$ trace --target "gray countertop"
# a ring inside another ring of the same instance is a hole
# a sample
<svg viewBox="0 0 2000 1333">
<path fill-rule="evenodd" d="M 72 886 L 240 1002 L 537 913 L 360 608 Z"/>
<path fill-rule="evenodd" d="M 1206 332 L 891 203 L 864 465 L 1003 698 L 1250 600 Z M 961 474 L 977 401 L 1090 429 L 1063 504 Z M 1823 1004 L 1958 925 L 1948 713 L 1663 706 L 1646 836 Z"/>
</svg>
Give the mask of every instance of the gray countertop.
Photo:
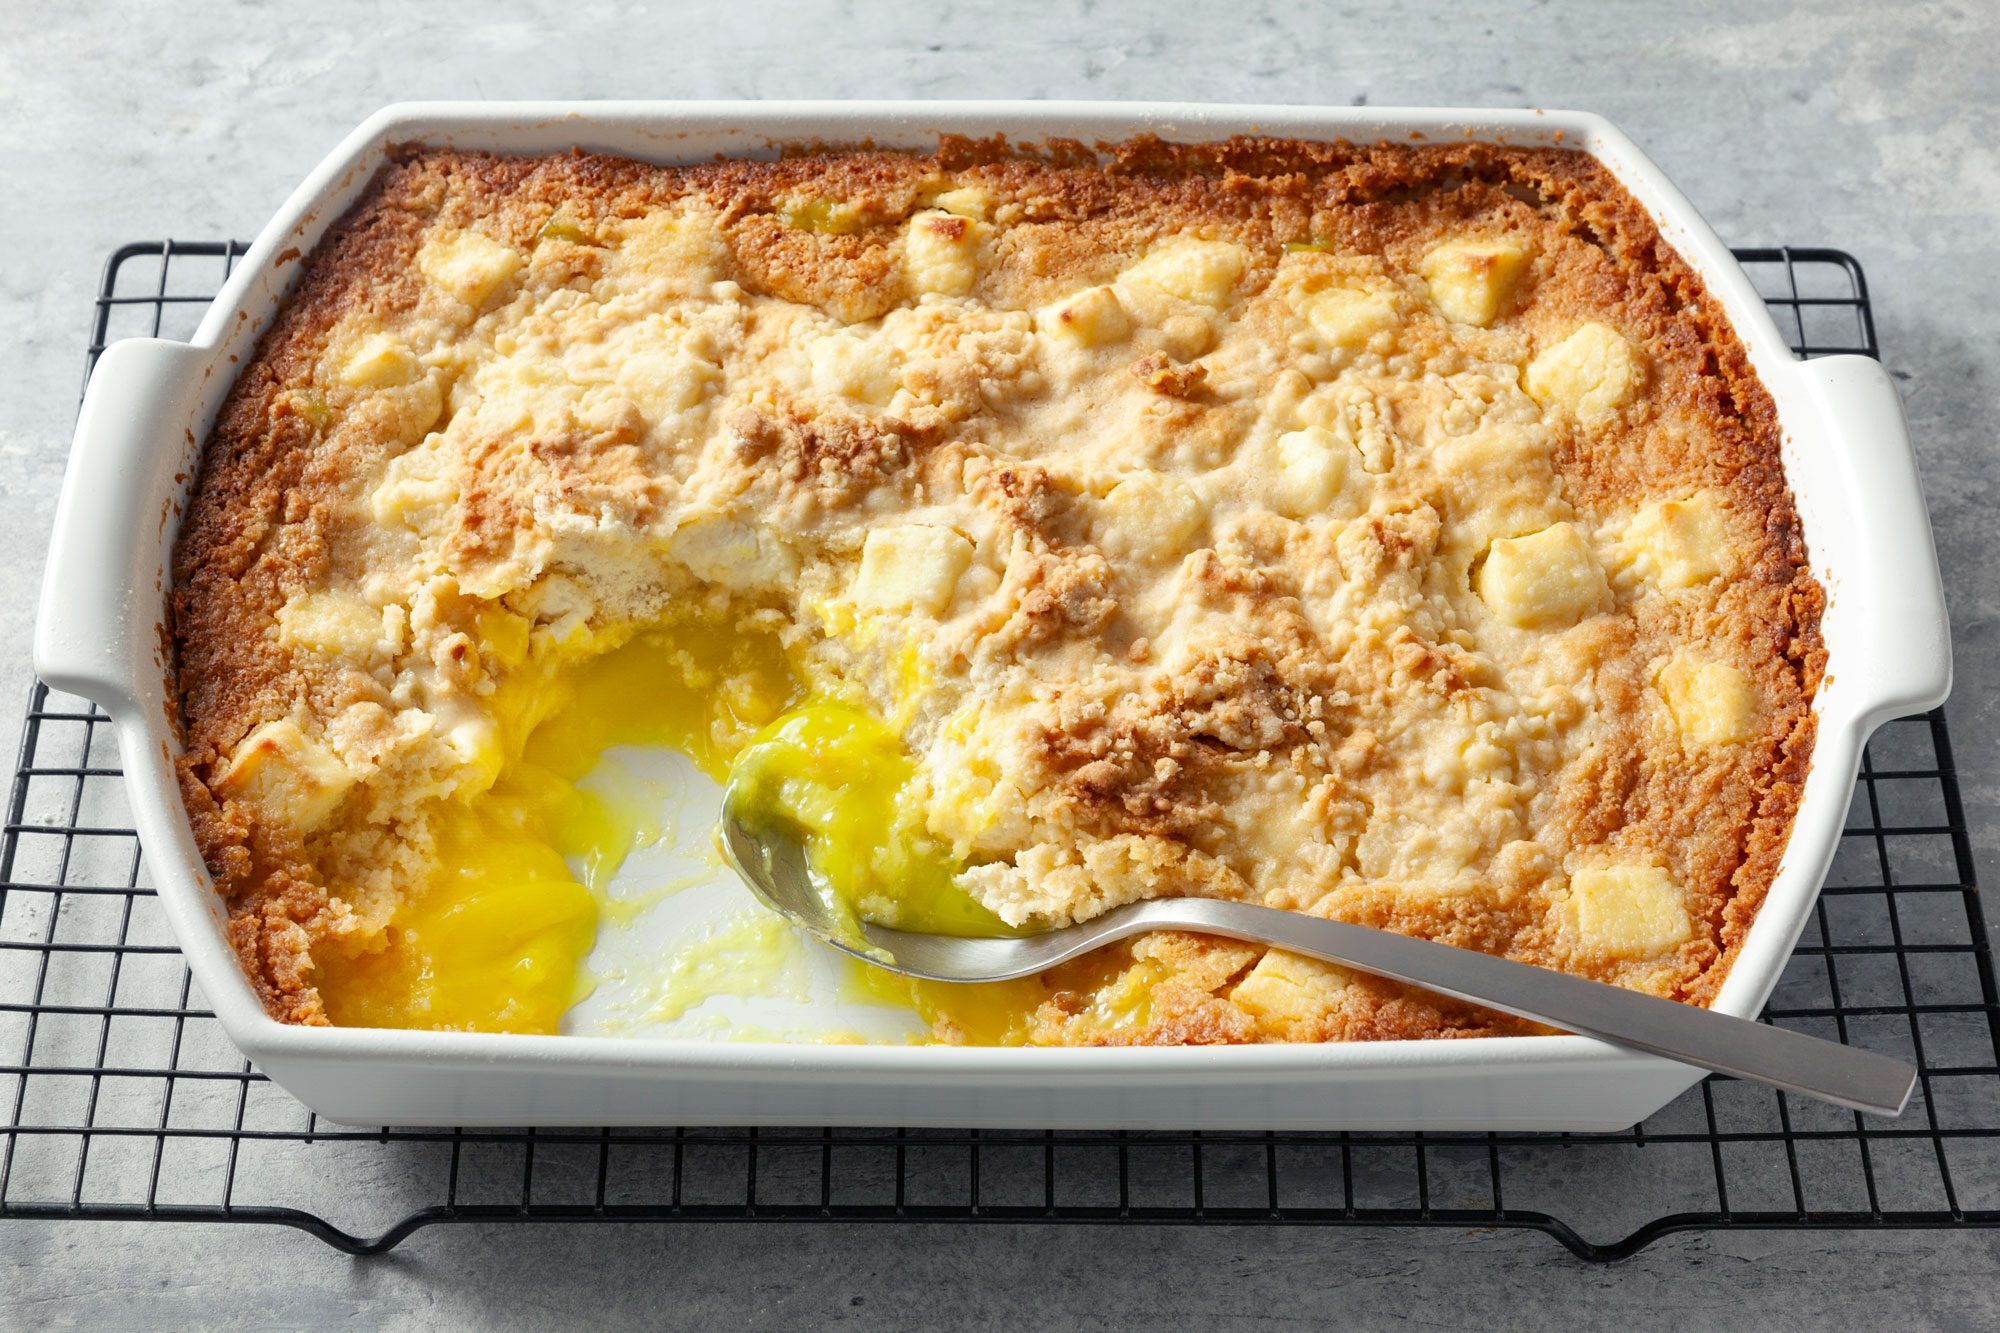
<svg viewBox="0 0 2000 1333">
<path fill-rule="evenodd" d="M 105 255 L 128 239 L 250 237 L 300 177 L 349 128 L 383 103 L 406 98 L 1067 97 L 1328 103 L 1580 106 L 1607 114 L 1648 149 L 1731 243 L 1843 246 L 1867 267 L 1884 355 L 1901 383 L 1923 463 L 1953 612 L 1959 675 L 1950 710 L 1975 849 L 1983 869 L 2000 841 L 1997 558 L 1994 318 L 2000 296 L 2000 10 L 1979 3 L 1777 5 L 1315 4 L 1247 0 L 1217 6 L 897 4 L 562 5 L 496 4 L 441 9 L 335 0 L 284 11 L 262 5 L 125 6 L 0 6 L 0 495 L 0 736 L 26 690 L 37 581 L 72 424 L 91 300 Z M 2000 1234 L 1765 1234 L 1667 1239 L 1618 1268 L 1589 1269 L 1539 1235 L 1242 1230 L 797 1227 L 447 1228 L 421 1234 L 388 1262 L 352 1262 L 291 1231 L 252 1228 L 0 1223 L 0 1324 L 522 1326 L 584 1321 L 925 1326 L 982 1322 L 1077 1327 L 1317 1322 L 1698 1327 L 1714 1324 L 1992 1326 L 2000 1314 Z"/>
</svg>

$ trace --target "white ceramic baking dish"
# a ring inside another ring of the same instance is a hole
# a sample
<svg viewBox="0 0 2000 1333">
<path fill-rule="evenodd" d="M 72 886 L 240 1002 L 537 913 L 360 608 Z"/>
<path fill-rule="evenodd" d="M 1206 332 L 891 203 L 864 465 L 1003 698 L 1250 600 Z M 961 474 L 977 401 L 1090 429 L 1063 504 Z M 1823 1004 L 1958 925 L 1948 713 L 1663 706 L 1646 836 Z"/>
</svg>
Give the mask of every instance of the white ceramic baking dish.
<svg viewBox="0 0 2000 1333">
<path fill-rule="evenodd" d="M 1823 628 L 1830 659 L 1812 768 L 1780 874 L 1714 1007 L 1747 1016 L 1762 1006 L 1801 930 L 1836 847 L 1863 741 L 1882 720 L 1940 703 L 1950 688 L 1948 628 L 1928 519 L 1899 401 L 1888 375 L 1865 357 L 1796 361 L 1740 267 L 1686 200 L 1624 135 L 1597 116 L 1567 112 L 1074 103 L 764 103 L 406 104 L 385 109 L 350 135 L 298 188 L 241 261 L 190 344 L 136 338 L 109 347 L 90 381 L 59 506 L 35 643 L 36 668 L 50 685 L 96 700 L 115 719 L 134 817 L 166 911 L 202 988 L 230 1036 L 267 1075 L 335 1121 L 404 1124 L 764 1124 L 1280 1128 L 1626 1128 L 1694 1082 L 1691 1069 L 1574 1037 L 1237 1048 L 1041 1050 L 522 1036 L 286 1027 L 267 1017 L 239 972 L 176 789 L 162 618 L 170 550 L 201 446 L 227 389 L 314 243 L 362 190 L 392 144 L 416 142 L 523 154 L 584 148 L 669 163 L 766 154 L 801 140 L 930 147 L 941 133 L 1114 141 L 1143 131 L 1190 142 L 1249 132 L 1322 139 L 1469 139 L 1575 148 L 1595 155 L 1631 190 L 1725 308 L 1780 409 L 1786 470 L 1829 604 Z"/>
</svg>

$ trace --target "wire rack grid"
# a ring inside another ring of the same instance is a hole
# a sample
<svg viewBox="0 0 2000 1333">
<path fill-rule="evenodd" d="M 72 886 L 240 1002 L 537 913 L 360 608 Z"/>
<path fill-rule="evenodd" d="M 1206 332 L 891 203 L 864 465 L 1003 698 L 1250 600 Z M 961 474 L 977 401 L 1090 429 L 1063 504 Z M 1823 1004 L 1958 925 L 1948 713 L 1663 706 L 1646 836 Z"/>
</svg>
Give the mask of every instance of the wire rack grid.
<svg viewBox="0 0 2000 1333">
<path fill-rule="evenodd" d="M 577 1131 L 359 1130 L 327 1125 L 256 1073 L 223 1036 L 169 935 L 124 805 L 113 733 L 100 709 L 37 684 L 31 697 L 0 852 L 0 1219 L 105 1219 L 283 1224 L 352 1253 L 384 1253 L 424 1226 L 446 1222 L 925 1221 L 1533 1228 L 1593 1261 L 1623 1258 L 1669 1232 L 1725 1228 L 1932 1228 L 2000 1225 L 2000 1008 L 1948 735 L 1941 712 L 1892 722 L 1870 743 L 1828 887 L 1768 1007 L 1767 1020 L 1914 1058 L 1923 1076 L 1904 1117 L 1880 1121 L 1722 1078 L 1709 1079 L 1640 1126 L 1619 1135 L 682 1129 Z M 107 263 L 89 353 L 126 334 L 187 335 L 243 245 L 160 241 L 123 247 Z M 1759 249 L 1738 252 L 1800 353 L 1877 352 L 1863 274 L 1851 257 L 1829 250 Z"/>
</svg>

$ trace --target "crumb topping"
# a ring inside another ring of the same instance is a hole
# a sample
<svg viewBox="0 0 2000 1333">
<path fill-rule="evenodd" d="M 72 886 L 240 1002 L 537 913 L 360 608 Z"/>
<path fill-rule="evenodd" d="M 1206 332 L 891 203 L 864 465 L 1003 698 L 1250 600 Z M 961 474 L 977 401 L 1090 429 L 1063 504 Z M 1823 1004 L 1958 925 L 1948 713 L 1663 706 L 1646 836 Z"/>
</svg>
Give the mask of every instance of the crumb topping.
<svg viewBox="0 0 2000 1333">
<path fill-rule="evenodd" d="M 673 168 L 581 154 L 521 159 L 435 150 L 401 153 L 319 247 L 221 412 L 176 552 L 173 602 L 184 795 L 245 967 L 274 1016 L 323 1023 L 312 950 L 367 947 L 421 883 L 435 854 L 434 811 L 492 784 L 538 679 L 689 606 L 777 625 L 811 670 L 858 688 L 901 727 L 926 795 L 925 825 L 965 866 L 959 882 L 1009 923 L 1063 923 L 1164 893 L 1244 899 L 1389 928 L 1703 1004 L 1713 996 L 1776 871 L 1811 753 L 1821 605 L 1779 460 L 1774 409 L 1721 313 L 1641 209 L 1586 155 L 1550 150 L 1242 140 L 1213 145 L 1009 146 L 950 139 L 934 153 L 830 152 Z M 1273 950 L 1168 934 L 1051 977 L 1031 1035 L 1043 1043 L 1358 1040 L 1523 1030 L 1514 1021 Z"/>
</svg>

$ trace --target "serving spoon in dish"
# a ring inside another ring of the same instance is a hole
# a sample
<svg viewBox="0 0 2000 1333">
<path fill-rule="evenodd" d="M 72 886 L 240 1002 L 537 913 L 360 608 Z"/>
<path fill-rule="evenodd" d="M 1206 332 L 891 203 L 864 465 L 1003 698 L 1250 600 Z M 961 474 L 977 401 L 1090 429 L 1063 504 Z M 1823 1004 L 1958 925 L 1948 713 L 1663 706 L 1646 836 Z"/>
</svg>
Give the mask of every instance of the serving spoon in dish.
<svg viewBox="0 0 2000 1333">
<path fill-rule="evenodd" d="M 1017 938 L 968 938 L 886 929 L 836 910 L 812 879 L 804 846 L 792 831 L 764 820 L 746 821 L 731 789 L 720 819 L 720 842 L 730 864 L 764 903 L 827 943 L 872 965 L 920 979 L 959 983 L 996 982 L 1034 975 L 1090 951 L 1151 930 L 1181 930 L 1274 946 L 1572 1032 L 1876 1115 L 1900 1115 L 1914 1086 L 1917 1071 L 1903 1060 L 1510 960 L 1367 927 L 1246 903 L 1200 898 L 1153 899 L 1116 908 L 1084 923 Z"/>
</svg>

